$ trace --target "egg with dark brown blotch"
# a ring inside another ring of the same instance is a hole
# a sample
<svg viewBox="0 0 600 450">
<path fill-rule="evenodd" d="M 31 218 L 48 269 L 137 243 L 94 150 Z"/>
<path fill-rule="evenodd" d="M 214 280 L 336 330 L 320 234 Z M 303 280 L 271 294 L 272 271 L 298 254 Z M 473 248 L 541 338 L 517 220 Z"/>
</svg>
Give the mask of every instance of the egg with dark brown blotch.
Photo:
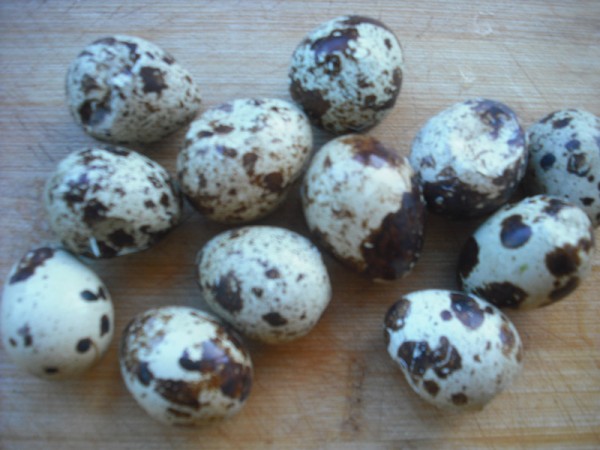
<svg viewBox="0 0 600 450">
<path fill-rule="evenodd" d="M 44 196 L 44 202 L 51 228 L 69 250 L 93 258 L 113 257 L 143 250 L 152 246 L 178 224 L 181 216 L 182 198 L 178 189 L 167 171 L 157 163 L 138 153 L 121 147 L 90 147 L 72 153 L 60 162 L 56 170 L 47 181 Z"/>
<path fill-rule="evenodd" d="M 592 224 L 584 211 L 573 204 L 556 197 L 541 195 L 527 198 L 513 205 L 506 205 L 485 221 L 465 243 L 460 254 L 458 266 L 458 276 L 460 287 L 500 307 L 527 309 L 548 305 L 565 298 L 572 293 L 591 272 L 595 242 Z"/>
<path fill-rule="evenodd" d="M 89 268 L 65 250 L 53 247 L 38 247 L 25 254 L 12 268 L 5 283 L 0 309 L 0 328 L 2 336 L 2 344 L 8 356 L 15 364 L 36 376 L 51 380 L 69 379 L 83 374 L 101 359 L 108 349 L 113 335 L 114 313 L 110 294 L 102 280 Z"/>
<path fill-rule="evenodd" d="M 230 417 L 238 413 L 244 405 L 251 391 L 253 371 L 250 355 L 242 341 L 228 328 L 210 314 L 193 308 L 178 306 L 169 306 L 149 310 L 137 315 L 127 326 L 122 336 L 119 355 L 121 374 L 127 388 L 139 405 L 153 418 L 164 423 L 174 425 L 197 425 Z"/>
<path fill-rule="evenodd" d="M 406 158 L 398 155 L 394 149 L 387 147 L 373 137 L 361 135 L 348 135 L 332 140 L 321 148 L 314 157 L 306 173 L 301 191 L 304 214 L 310 231 L 319 243 L 346 265 L 370 278 L 380 280 L 392 280 L 400 278 L 410 272 L 419 258 L 423 242 L 425 208 L 416 174 Z"/>
<path fill-rule="evenodd" d="M 521 371 L 523 350 L 520 337 L 512 322 L 497 308 L 476 296 L 458 292 L 442 290 L 422 290 L 407 294 L 390 307 L 384 319 L 384 330 L 387 349 L 392 360 L 397 363 L 410 386 L 423 400 L 440 408 L 455 411 L 480 410 L 497 395 L 514 381 Z"/>
<path fill-rule="evenodd" d="M 289 72 L 291 96 L 305 111 L 314 125 L 335 134 L 341 134 L 364 131 L 378 124 L 394 106 L 400 91 L 403 75 L 403 53 L 400 43 L 390 28 L 378 20 L 363 16 L 342 16 L 325 22 L 309 33 L 294 51 Z"/>
<path fill-rule="evenodd" d="M 524 133 L 514 112 L 504 104 L 493 100 L 477 98 L 456 104 L 432 117 L 419 131 L 413 142 L 409 158 L 413 166 L 420 176 L 425 199 L 431 211 L 453 217 L 474 217 L 490 213 L 507 202 L 524 176 L 527 160 Z"/>
<path fill-rule="evenodd" d="M 181 67 L 170 54 L 151 42 L 134 36 L 117 35 L 103 38 L 95 41 L 83 49 L 70 65 L 67 75 L 66 84 L 67 101 L 72 115 L 88 134 L 98 139 L 118 144 L 150 143 L 159 140 L 189 122 L 199 110 L 201 101 L 199 89 L 192 79 L 190 73 Z"/>
<path fill-rule="evenodd" d="M 197 257 L 198 281 L 203 298 L 213 311 L 246 336 L 267 343 L 278 343 L 292 341 L 308 334 L 318 322 L 331 299 L 331 287 L 328 273 L 318 250 L 308 239 L 287 229 L 270 226 L 248 226 L 224 232 L 214 237 L 202 248 Z"/>
<path fill-rule="evenodd" d="M 209 109 L 191 124 L 177 162 L 178 177 L 183 191 L 192 205 L 199 211 L 214 221 L 227 223 L 242 223 L 261 218 L 274 211 L 286 197 L 293 183 L 300 175 L 311 154 L 313 139 L 310 124 L 305 114 L 289 102 L 277 99 L 249 99 L 234 100 Z"/>
<path fill-rule="evenodd" d="M 560 197 L 579 206 L 587 213 L 596 228 L 600 223 L 600 118 L 582 109 L 568 109 L 551 113 L 532 126 L 527 131 L 527 138 L 529 154 L 529 161 L 527 173 L 523 182 L 526 188 L 533 194 L 546 194 Z"/>
</svg>

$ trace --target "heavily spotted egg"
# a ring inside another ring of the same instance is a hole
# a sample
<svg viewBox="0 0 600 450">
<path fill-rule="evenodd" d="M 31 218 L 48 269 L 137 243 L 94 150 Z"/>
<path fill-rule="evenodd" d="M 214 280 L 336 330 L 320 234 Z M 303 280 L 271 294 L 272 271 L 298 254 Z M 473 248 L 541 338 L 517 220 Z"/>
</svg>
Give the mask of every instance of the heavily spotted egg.
<svg viewBox="0 0 600 450">
<path fill-rule="evenodd" d="M 590 220 L 582 209 L 559 198 L 541 195 L 527 198 L 515 204 L 503 207 L 479 227 L 463 246 L 458 262 L 458 277 L 461 288 L 489 301 L 499 307 L 528 309 L 548 305 L 564 298 L 574 291 L 591 271 L 594 246 L 594 234 Z"/>
<path fill-rule="evenodd" d="M 420 129 L 413 142 L 409 160 L 420 176 L 426 202 L 431 211 L 455 217 L 468 217 L 481 216 L 494 210 L 507 202 L 524 175 L 527 162 L 524 133 L 514 112 L 501 102 L 485 99 L 472 99 L 454 105 L 433 117 Z"/>
<path fill-rule="evenodd" d="M 236 99 L 208 110 L 190 126 L 184 144 L 177 161 L 178 174 L 182 189 L 193 206 L 212 220 L 228 223 L 239 223 L 254 220 L 269 214 L 284 200 L 292 184 L 300 175 L 312 151 L 312 133 L 309 121 L 303 113 L 290 103 L 276 99 Z"/>
<path fill-rule="evenodd" d="M 147 40 L 131 36 L 117 35 L 100 39 L 87 46 L 71 64 L 67 75 L 66 86 L 68 105 L 75 120 L 93 137 L 117 144 L 153 142 L 162 138 L 189 122 L 198 112 L 201 100 L 198 88 L 187 71 L 180 66 L 171 55 Z"/>
<path fill-rule="evenodd" d="M 146 311 L 136 316 L 127 326 L 122 336 L 120 350 L 120 366 L 122 376 L 127 388 L 141 407 L 151 416 L 161 422 L 174 425 L 191 425 L 229 417 L 237 413 L 243 406 L 251 390 L 253 371 L 250 355 L 242 341 L 229 329 L 210 314 L 196 309 L 179 306 L 170 306 Z"/>
<path fill-rule="evenodd" d="M 76 253 L 95 258 L 111 257 L 144 250 L 157 242 L 178 223 L 181 215 L 182 198 L 172 179 L 166 170 L 157 163 L 136 152 L 119 147 L 90 147 L 70 154 L 58 164 L 57 169 L 47 182 L 44 197 L 44 201 L 51 228 L 68 249 Z"/>
<path fill-rule="evenodd" d="M 40 247 L 30 251 L 12 268 L 5 285 L 0 310 L 0 316 L 3 346 L 9 357 L 19 366 L 36 376 L 54 380 L 74 377 L 90 369 L 106 352 L 112 339 L 114 318 L 112 301 L 107 288 L 94 272 L 69 253 L 61 249 L 49 247 Z"/>
<path fill-rule="evenodd" d="M 361 16 L 342 16 L 324 23 L 308 34 L 293 53 L 289 75 L 291 96 L 304 110 L 315 125 L 335 134 L 341 134 L 364 131 L 380 122 L 393 107 L 400 92 L 403 73 L 403 54 L 399 41 L 391 30 L 381 22 L 373 18 Z"/>
<path fill-rule="evenodd" d="M 508 318 L 494 306 L 474 296 L 463 293 L 443 290 L 424 290 L 410 293 L 404 296 L 389 309 L 384 319 L 386 344 L 389 355 L 399 366 L 413 390 L 426 401 L 441 408 L 457 410 L 481 409 L 499 393 L 511 384 L 520 372 L 522 364 L 522 344 L 517 330 Z"/>
</svg>

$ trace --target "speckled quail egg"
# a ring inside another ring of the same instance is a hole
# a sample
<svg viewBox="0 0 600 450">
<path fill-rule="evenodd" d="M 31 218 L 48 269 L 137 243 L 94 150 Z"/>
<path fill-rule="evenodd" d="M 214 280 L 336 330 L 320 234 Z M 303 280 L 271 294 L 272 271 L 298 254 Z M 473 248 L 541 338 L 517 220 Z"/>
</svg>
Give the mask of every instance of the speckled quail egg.
<svg viewBox="0 0 600 450">
<path fill-rule="evenodd" d="M 472 295 L 444 290 L 424 290 L 410 293 L 404 296 L 389 309 L 385 317 L 385 336 L 388 353 L 399 366 L 412 389 L 424 400 L 440 408 L 459 411 L 481 409 L 498 394 L 512 383 L 522 369 L 522 344 L 517 330 L 508 318 L 495 307 Z"/>
<path fill-rule="evenodd" d="M 197 255 L 198 281 L 204 300 L 216 313 L 248 337 L 268 343 L 277 343 L 291 341 L 309 333 L 321 317 L 331 298 L 331 287 L 327 271 L 318 250 L 310 241 L 298 234 L 286 229 L 269 226 L 248 226 L 219 234 L 207 243 Z"/>
<path fill-rule="evenodd" d="M 12 269 L 6 281 L 0 309 L 0 315 L 3 347 L 13 362 L 33 375 L 52 380 L 70 378 L 81 374 L 91 368 L 107 351 L 113 335 L 113 305 L 107 288 L 94 272 L 69 253 L 61 249 L 46 247 L 39 247 L 28 252 Z"/>
<path fill-rule="evenodd" d="M 424 197 L 431 211 L 455 217 L 471 217 L 480 216 L 491 212 L 507 202 L 524 175 L 527 161 L 524 133 L 514 112 L 501 102 L 485 99 L 474 99 L 456 104 L 434 116 L 420 129 L 413 142 L 409 158 L 414 168 L 420 174 Z"/>
<path fill-rule="evenodd" d="M 333 140 L 322 147 L 313 159 L 305 176 L 301 192 L 304 214 L 310 230 L 320 244 L 348 266 L 372 279 L 389 280 L 400 278 L 411 270 L 419 257 L 423 242 L 424 220 L 424 203 L 416 176 L 407 159 L 372 137 L 361 135 L 346 135 Z"/>
<path fill-rule="evenodd" d="M 596 228 L 600 223 L 600 118 L 586 111 L 571 109 L 554 112 L 545 117 L 527 130 L 529 156 L 529 163 L 524 182 L 532 194 L 547 194 L 561 197 L 579 206 L 586 211 Z"/>
<path fill-rule="evenodd" d="M 128 324 L 122 336 L 120 351 L 120 366 L 122 376 L 127 388 L 141 407 L 153 418 L 163 423 L 175 425 L 189 425 L 200 424 L 207 421 L 227 418 L 239 412 L 245 403 L 251 390 L 253 371 L 250 355 L 242 341 L 228 328 L 210 314 L 193 308 L 178 306 L 171 306 L 148 310 L 138 315 Z"/>
<path fill-rule="evenodd" d="M 285 198 L 291 185 L 299 176 L 312 151 L 312 132 L 307 117 L 292 104 L 279 99 L 238 99 L 208 110 L 198 119 L 191 124 L 177 162 L 178 174 L 182 189 L 194 207 L 212 220 L 228 223 L 239 223 L 258 219 L 273 211 Z"/>
<path fill-rule="evenodd" d="M 378 124 L 393 107 L 400 92 L 403 73 L 403 55 L 400 43 L 392 31 L 379 20 L 362 16 L 341 16 L 324 23 L 309 33 L 294 51 L 289 72 L 291 96 L 304 110 L 315 125 L 332 133 L 339 134 L 364 131 Z"/>
<path fill-rule="evenodd" d="M 188 72 L 179 65 L 171 55 L 152 43 L 137 37 L 118 35 L 100 39 L 87 46 L 70 65 L 67 75 L 66 88 L 68 105 L 75 120 L 93 137 L 118 144 L 133 143 L 147 143 L 159 140 L 189 122 L 199 110 L 201 99 L 199 90 Z"/>
<path fill-rule="evenodd" d="M 76 253 L 95 258 L 121 255 L 146 249 L 156 242 L 178 223 L 181 215 L 182 198 L 167 171 L 157 163 L 133 151 L 118 147 L 91 147 L 72 153 L 60 162 L 57 169 L 47 182 L 44 196 L 44 200 L 51 228 L 58 236 L 66 247 Z"/>
<path fill-rule="evenodd" d="M 462 289 L 484 298 L 499 307 L 528 309 L 547 305 L 562 299 L 569 295 L 591 271 L 594 242 L 594 236 L 590 220 L 582 209 L 558 198 L 541 195 L 527 198 L 518 203 L 503 207 L 479 227 L 464 245 L 459 258 L 458 277 Z"/>
</svg>

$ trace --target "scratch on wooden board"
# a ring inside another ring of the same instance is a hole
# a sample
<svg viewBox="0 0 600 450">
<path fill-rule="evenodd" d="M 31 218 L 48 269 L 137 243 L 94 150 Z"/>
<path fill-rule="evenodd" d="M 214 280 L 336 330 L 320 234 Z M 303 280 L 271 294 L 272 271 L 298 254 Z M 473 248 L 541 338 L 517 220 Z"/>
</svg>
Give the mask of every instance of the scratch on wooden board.
<svg viewBox="0 0 600 450">
<path fill-rule="evenodd" d="M 347 437 L 351 436 L 355 436 L 360 433 L 363 420 L 362 410 L 363 408 L 363 391 L 366 368 L 364 361 L 354 358 L 350 361 L 347 389 L 346 387 L 347 397 L 346 410 L 342 424 L 342 434 Z"/>
<path fill-rule="evenodd" d="M 540 89 L 539 89 L 537 85 L 525 68 L 521 64 L 506 44 L 503 44 L 503 47 L 517 67 L 523 74 L 527 79 L 541 99 L 543 99 L 547 106 L 551 109 L 551 104 Z"/>
</svg>

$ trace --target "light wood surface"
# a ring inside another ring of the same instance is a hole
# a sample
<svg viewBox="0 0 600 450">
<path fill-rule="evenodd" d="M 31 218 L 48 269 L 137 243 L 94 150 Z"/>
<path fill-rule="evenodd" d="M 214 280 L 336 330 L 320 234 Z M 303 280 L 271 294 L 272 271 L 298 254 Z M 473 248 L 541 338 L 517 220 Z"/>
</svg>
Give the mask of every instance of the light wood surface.
<svg viewBox="0 0 600 450">
<path fill-rule="evenodd" d="M 92 264 L 109 287 L 115 301 L 117 334 L 108 354 L 92 372 L 77 381 L 54 383 L 38 380 L 19 371 L 0 349 L 0 449 L 215 448 L 403 448 L 554 448 L 600 448 L 600 251 L 595 254 L 592 275 L 571 298 L 542 310 L 509 313 L 520 331 L 525 347 L 525 369 L 518 381 L 480 413 L 445 414 L 419 400 L 386 354 L 381 331 L 384 311 L 403 293 L 423 288 L 455 288 L 455 264 L 459 247 L 478 223 L 451 221 L 428 215 L 425 250 L 414 272 L 401 281 L 380 285 L 356 276 L 326 256 L 334 290 L 333 301 L 312 334 L 298 341 L 274 347 L 251 344 L 256 380 L 246 408 L 232 420 L 198 429 L 168 428 L 152 421 L 127 393 L 118 373 L 117 344 L 120 332 L 133 315 L 153 306 L 174 304 L 201 305 L 192 266 L 197 250 L 224 226 L 210 223 L 188 208 L 184 223 L 155 248 L 139 254 Z M 202 88 L 205 108 L 237 97 L 266 96 L 288 99 L 287 72 L 291 52 L 307 32 L 321 22 L 341 14 L 356 13 L 378 17 L 396 32 L 404 47 L 407 65 L 401 96 L 392 114 L 370 133 L 407 155 L 412 137 L 427 118 L 451 103 L 477 96 L 499 99 L 515 109 L 526 127 L 552 110 L 578 106 L 600 115 L 600 2 L 596 1 L 325 1 L 51 1 L 5 0 L 0 5 L 0 272 L 4 278 L 12 265 L 30 247 L 53 241 L 41 204 L 42 185 L 59 160 L 92 140 L 74 123 L 65 106 L 64 81 L 67 65 L 83 46 L 104 34 L 127 33 L 150 39 L 171 52 L 194 76 Z M 280 209 L 261 223 L 282 225 L 307 235 L 296 192 Z M 182 135 L 182 131 L 161 142 L 140 150 L 173 171 Z M 318 146 L 328 137 L 317 133 Z"/>
</svg>

